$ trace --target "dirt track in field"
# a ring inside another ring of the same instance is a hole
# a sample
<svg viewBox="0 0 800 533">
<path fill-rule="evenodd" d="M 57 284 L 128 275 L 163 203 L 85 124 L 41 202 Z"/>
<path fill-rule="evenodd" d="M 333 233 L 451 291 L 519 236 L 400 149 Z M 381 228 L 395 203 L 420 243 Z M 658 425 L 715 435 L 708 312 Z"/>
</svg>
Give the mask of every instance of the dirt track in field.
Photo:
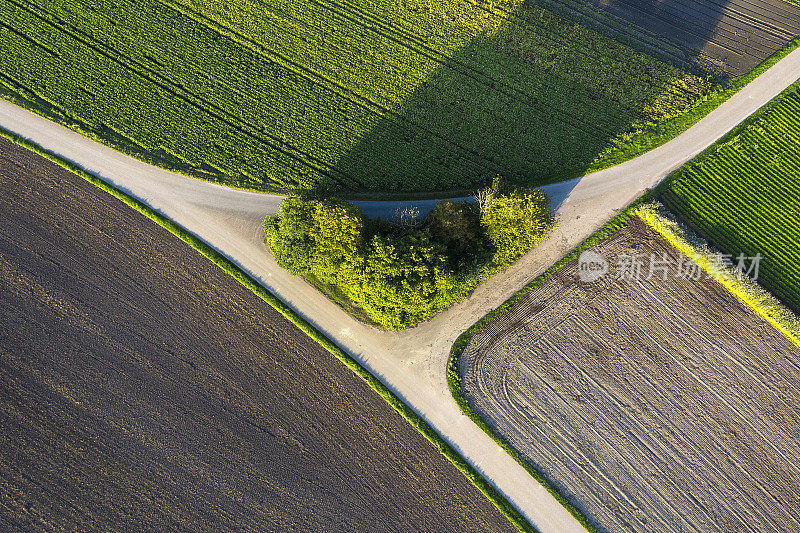
<svg viewBox="0 0 800 533">
<path fill-rule="evenodd" d="M 592 283 L 579 282 L 574 261 L 471 338 L 460 361 L 465 393 L 473 407 L 603 531 L 798 531 L 800 501 L 800 350 L 778 331 L 752 313 L 713 280 L 660 279 L 636 282 L 617 280 L 611 275 Z M 667 253 L 674 257 L 677 252 L 637 218 L 631 224 L 594 248 L 613 264 L 620 253 L 645 255 Z"/>
<path fill-rule="evenodd" d="M 355 375 L 265 303 L 178 239 L 91 185 L 32 154 L 0 139 L 0 363 L 0 530 L 207 530 L 307 531 L 312 530 L 388 531 L 513 530 L 507 520 L 427 441 Z"/>
<path fill-rule="evenodd" d="M 552 5 L 558 10 L 578 13 L 595 23 L 608 24 L 601 13 L 607 13 L 632 26 L 627 29 L 618 24 L 612 26 L 615 32 L 622 32 L 626 39 L 643 42 L 647 35 L 666 40 L 682 49 L 685 59 L 702 56 L 711 60 L 723 74 L 735 77 L 746 73 L 800 34 L 800 8 L 782 0 L 587 0 L 538 0 L 545 5 Z M 595 10 L 587 9 L 583 4 L 593 6 Z"/>
</svg>

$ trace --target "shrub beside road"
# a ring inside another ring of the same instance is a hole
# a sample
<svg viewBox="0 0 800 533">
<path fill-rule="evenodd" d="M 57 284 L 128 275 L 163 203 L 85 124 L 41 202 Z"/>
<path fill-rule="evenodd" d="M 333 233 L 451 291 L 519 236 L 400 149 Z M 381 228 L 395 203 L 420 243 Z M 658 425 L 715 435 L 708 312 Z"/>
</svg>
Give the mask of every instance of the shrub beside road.
<svg viewBox="0 0 800 533">
<path fill-rule="evenodd" d="M 265 218 L 266 240 L 280 266 L 321 286 L 323 291 L 357 316 L 362 312 L 373 323 L 391 329 L 403 329 L 429 318 L 463 297 L 481 281 L 509 265 L 544 238 L 555 220 L 547 196 L 539 190 L 501 192 L 497 180 L 494 189 L 485 191 L 479 203 L 443 201 L 424 218 L 416 220 L 411 213 L 400 213 L 398 221 L 390 222 L 365 218 L 355 206 L 341 199 L 331 198 L 319 199 L 292 195 L 283 200 L 279 214 Z"/>
</svg>

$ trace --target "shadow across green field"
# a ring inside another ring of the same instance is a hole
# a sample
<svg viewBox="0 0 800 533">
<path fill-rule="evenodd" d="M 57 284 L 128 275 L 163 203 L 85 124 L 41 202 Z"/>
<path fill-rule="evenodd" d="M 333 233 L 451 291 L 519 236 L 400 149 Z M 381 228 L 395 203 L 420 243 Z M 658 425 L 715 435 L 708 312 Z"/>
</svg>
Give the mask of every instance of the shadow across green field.
<svg viewBox="0 0 800 533">
<path fill-rule="evenodd" d="M 354 168 L 373 183 L 387 184 L 384 192 L 423 190 L 433 191 L 480 186 L 500 173 L 514 183 L 536 186 L 581 174 L 603 153 L 613 148 L 620 138 L 646 125 L 679 115 L 711 84 L 617 43 L 605 42 L 625 53 L 615 54 L 614 50 L 596 51 L 596 44 L 577 38 L 566 38 L 532 32 L 531 8 L 522 6 L 494 31 L 482 33 L 449 58 L 445 58 L 403 104 L 398 113 L 383 120 L 338 161 L 337 169 L 352 176 Z M 560 21 L 559 32 L 577 31 L 579 27 Z"/>
</svg>

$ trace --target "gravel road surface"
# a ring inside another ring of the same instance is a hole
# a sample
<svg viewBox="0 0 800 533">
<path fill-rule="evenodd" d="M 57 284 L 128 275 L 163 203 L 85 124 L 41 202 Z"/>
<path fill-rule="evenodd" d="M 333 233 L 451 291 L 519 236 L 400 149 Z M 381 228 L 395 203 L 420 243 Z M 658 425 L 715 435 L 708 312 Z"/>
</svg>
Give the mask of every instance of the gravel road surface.
<svg viewBox="0 0 800 533">
<path fill-rule="evenodd" d="M 426 322 L 405 332 L 386 332 L 359 323 L 303 281 L 278 268 L 273 257 L 263 245 L 262 218 L 277 209 L 281 197 L 231 189 L 157 169 L 115 151 L 4 101 L 0 101 L 0 125 L 71 161 L 133 195 L 200 236 L 238 264 L 367 367 L 424 418 L 511 501 L 543 532 L 582 531 L 580 525 L 517 463 L 462 413 L 449 393 L 446 381 L 446 363 L 451 345 L 458 335 L 549 267 L 640 195 L 663 179 L 800 78 L 800 50 L 795 50 L 679 137 L 635 159 L 612 168 L 545 188 L 559 207 L 560 225 L 549 238 L 502 273 L 478 287 L 470 297 Z M 386 210 L 393 213 L 399 203 L 390 201 Z"/>
</svg>

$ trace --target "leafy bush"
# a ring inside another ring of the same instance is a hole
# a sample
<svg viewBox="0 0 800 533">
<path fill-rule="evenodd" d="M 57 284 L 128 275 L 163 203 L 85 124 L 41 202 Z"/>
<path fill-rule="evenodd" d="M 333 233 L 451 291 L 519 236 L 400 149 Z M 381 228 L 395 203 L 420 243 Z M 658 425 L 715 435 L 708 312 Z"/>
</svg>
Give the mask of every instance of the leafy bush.
<svg viewBox="0 0 800 533">
<path fill-rule="evenodd" d="M 354 205 L 337 198 L 317 198 L 292 195 L 284 199 L 279 214 L 265 219 L 266 242 L 277 258 L 278 264 L 294 274 L 313 279 L 331 287 L 365 312 L 372 321 L 386 328 L 401 329 L 429 318 L 459 299 L 485 277 L 510 264 L 544 237 L 554 220 L 547 197 L 541 191 L 513 192 L 507 194 L 493 193 L 481 210 L 471 203 L 443 201 L 415 228 L 405 228 L 365 218 Z"/>
<path fill-rule="evenodd" d="M 482 209 L 481 222 L 495 250 L 492 260 L 494 265 L 501 268 L 509 264 L 539 242 L 553 221 L 549 208 L 549 198 L 540 190 L 523 193 L 513 192 L 507 195 L 495 195 Z"/>
<path fill-rule="evenodd" d="M 312 274 L 320 281 L 327 284 L 337 285 L 340 279 L 348 279 L 351 271 L 362 267 L 359 260 L 363 255 L 364 242 L 363 223 L 360 212 L 355 206 L 342 200 L 332 198 L 322 201 L 310 201 L 299 196 L 294 195 L 286 198 L 281 205 L 282 216 L 266 218 L 265 231 L 269 245 L 277 257 L 282 258 L 281 265 L 295 275 L 305 275 Z"/>
</svg>

